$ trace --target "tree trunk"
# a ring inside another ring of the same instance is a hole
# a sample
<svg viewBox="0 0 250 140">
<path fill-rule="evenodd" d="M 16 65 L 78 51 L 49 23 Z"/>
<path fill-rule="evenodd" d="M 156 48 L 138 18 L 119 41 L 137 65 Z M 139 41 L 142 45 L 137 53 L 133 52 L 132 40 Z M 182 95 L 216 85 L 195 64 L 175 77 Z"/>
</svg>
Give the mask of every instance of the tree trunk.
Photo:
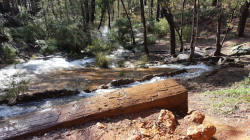
<svg viewBox="0 0 250 140">
<path fill-rule="evenodd" d="M 68 25 L 70 23 L 69 12 L 68 7 L 67 0 L 64 1 L 65 6 L 64 4 L 66 13 L 67 20 Z"/>
<path fill-rule="evenodd" d="M 59 11 L 60 19 L 62 19 L 62 15 L 61 2 L 60 0 L 57 0 L 57 3 L 59 7 Z"/>
<path fill-rule="evenodd" d="M 91 0 L 91 22 L 94 23 L 95 17 L 95 0 Z"/>
<path fill-rule="evenodd" d="M 195 47 L 195 42 L 196 38 L 195 40 L 196 36 L 195 29 L 195 23 L 196 25 L 195 21 L 197 13 L 197 0 L 194 0 L 193 16 L 192 23 L 192 33 L 190 47 L 190 57 L 188 58 L 193 59 L 194 55 Z M 197 32 L 197 29 L 196 30 Z"/>
<path fill-rule="evenodd" d="M 104 17 L 105 13 L 105 10 L 103 9 L 101 14 L 101 18 L 98 28 L 98 30 L 101 28 Z"/>
<path fill-rule="evenodd" d="M 246 0 L 245 4 L 241 6 L 240 11 L 240 15 L 238 27 L 238 35 L 239 37 L 243 37 L 244 35 L 245 26 L 247 21 L 247 19 L 249 15 L 249 10 L 250 2 L 249 2 Z"/>
<path fill-rule="evenodd" d="M 154 4 L 154 0 L 151 0 L 150 13 L 150 18 L 153 19 L 153 10 Z"/>
<path fill-rule="evenodd" d="M 181 44 L 180 51 L 181 52 L 183 52 L 184 48 L 183 40 L 182 36 L 183 38 L 183 29 L 184 15 L 184 11 L 186 0 L 183 0 L 181 14 L 181 21 L 180 34 L 179 36 Z"/>
<path fill-rule="evenodd" d="M 109 4 L 108 11 L 108 26 L 110 30 L 111 28 L 111 17 L 110 6 Z"/>
<path fill-rule="evenodd" d="M 220 37 L 221 33 L 221 26 L 222 16 L 221 5 L 222 7 L 221 2 L 221 0 L 217 0 L 218 17 L 217 20 L 217 26 L 216 41 L 216 50 L 214 54 L 216 56 L 217 56 L 221 55 L 221 50 L 222 46 L 220 41 L 221 41 Z"/>
<path fill-rule="evenodd" d="M 53 0 L 50 0 L 52 12 L 55 18 L 57 19 L 57 14 L 56 14 L 54 5 Z"/>
<path fill-rule="evenodd" d="M 124 3 L 123 0 L 121 0 L 122 5 L 126 15 L 129 22 L 129 24 L 131 32 L 132 43 L 135 45 L 135 39 L 132 25 L 131 20 L 129 16 Z"/>
<path fill-rule="evenodd" d="M 143 0 L 140 0 L 141 10 L 141 18 L 144 29 L 144 46 L 145 52 L 149 57 L 149 51 L 147 45 L 147 33 L 146 24 L 145 17 L 144 8 L 144 4 Z"/>
<path fill-rule="evenodd" d="M 160 4 L 159 0 L 157 0 L 157 8 L 156 17 L 156 21 L 158 21 L 159 23 L 160 11 Z"/>
<path fill-rule="evenodd" d="M 175 55 L 176 42 L 175 31 L 175 25 L 173 16 L 169 7 L 169 2 L 164 3 L 166 4 L 162 4 L 161 11 L 162 9 L 162 14 L 164 15 L 167 20 L 169 24 L 170 32 L 170 39 L 171 43 L 170 52 L 171 55 Z"/>
<path fill-rule="evenodd" d="M 89 11 L 89 0 L 84 0 L 84 4 L 85 8 L 84 6 L 85 12 L 85 19 L 86 23 L 89 23 L 90 19 L 89 14 L 90 16 Z"/>
<path fill-rule="evenodd" d="M 120 14 L 120 0 L 118 0 L 117 3 L 117 18 L 119 18 Z"/>
</svg>

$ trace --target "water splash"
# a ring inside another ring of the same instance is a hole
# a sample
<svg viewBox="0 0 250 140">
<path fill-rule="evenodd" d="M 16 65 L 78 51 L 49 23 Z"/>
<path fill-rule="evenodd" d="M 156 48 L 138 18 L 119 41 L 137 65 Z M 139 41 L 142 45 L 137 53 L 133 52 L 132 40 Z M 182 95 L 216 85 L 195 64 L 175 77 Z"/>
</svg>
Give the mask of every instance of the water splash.
<svg viewBox="0 0 250 140">
<path fill-rule="evenodd" d="M 22 77 L 24 79 L 35 78 L 36 75 L 41 74 L 47 73 L 58 70 L 67 69 L 83 68 L 86 67 L 87 64 L 96 62 L 94 58 L 85 58 L 73 61 L 68 61 L 64 58 L 60 57 L 54 57 L 47 60 L 41 59 L 35 60 L 31 60 L 27 62 L 9 66 L 4 68 L 0 70 L 0 88 L 6 88 L 6 79 L 7 81 L 10 77 L 15 75 L 16 74 L 23 74 L 26 76 Z"/>
</svg>

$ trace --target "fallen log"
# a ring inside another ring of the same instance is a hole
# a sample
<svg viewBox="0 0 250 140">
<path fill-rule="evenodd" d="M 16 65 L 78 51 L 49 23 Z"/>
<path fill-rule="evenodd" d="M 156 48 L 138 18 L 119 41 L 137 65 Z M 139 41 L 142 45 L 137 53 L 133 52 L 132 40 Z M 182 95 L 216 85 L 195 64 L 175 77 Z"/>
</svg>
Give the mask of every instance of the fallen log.
<svg viewBox="0 0 250 140">
<path fill-rule="evenodd" d="M 0 122 L 0 139 L 13 139 L 22 138 L 36 134 L 39 134 L 50 131 L 55 129 L 73 126 L 85 123 L 94 120 L 112 116 L 142 111 L 153 108 L 164 108 L 168 109 L 172 111 L 177 111 L 181 112 L 186 113 L 188 109 L 187 100 L 188 96 L 187 91 L 184 87 L 178 84 L 173 80 L 169 79 L 169 80 L 160 81 L 154 83 L 141 85 L 129 88 L 122 89 L 117 91 L 94 96 L 87 98 L 82 99 L 76 102 L 72 102 L 68 104 L 55 107 L 55 108 L 29 114 L 21 116 Z"/>
</svg>

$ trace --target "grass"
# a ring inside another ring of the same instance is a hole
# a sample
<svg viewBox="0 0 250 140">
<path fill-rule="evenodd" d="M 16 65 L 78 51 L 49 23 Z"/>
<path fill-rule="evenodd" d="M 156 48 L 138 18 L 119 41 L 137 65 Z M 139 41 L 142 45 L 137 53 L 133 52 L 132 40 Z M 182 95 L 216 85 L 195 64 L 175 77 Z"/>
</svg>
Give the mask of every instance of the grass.
<svg viewBox="0 0 250 140">
<path fill-rule="evenodd" d="M 98 67 L 103 68 L 108 68 L 109 66 L 109 61 L 105 54 L 103 53 L 97 53 L 96 56 L 96 63 Z"/>
<path fill-rule="evenodd" d="M 225 114 L 230 114 L 234 112 L 238 107 L 239 104 L 242 103 L 250 104 L 250 78 L 248 77 L 242 81 L 234 84 L 231 88 L 227 89 L 223 89 L 212 91 L 208 91 L 204 93 L 205 96 L 209 96 L 212 101 L 213 99 L 213 105 L 212 105 L 215 110 Z"/>
<path fill-rule="evenodd" d="M 119 77 L 124 77 L 125 75 L 125 71 L 120 71 L 119 73 Z"/>
</svg>

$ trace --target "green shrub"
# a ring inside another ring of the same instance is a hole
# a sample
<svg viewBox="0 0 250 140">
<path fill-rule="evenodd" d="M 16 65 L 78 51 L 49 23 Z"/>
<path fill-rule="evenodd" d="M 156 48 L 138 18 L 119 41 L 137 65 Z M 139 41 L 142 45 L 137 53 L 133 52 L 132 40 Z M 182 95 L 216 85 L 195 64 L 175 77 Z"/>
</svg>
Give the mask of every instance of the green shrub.
<svg viewBox="0 0 250 140">
<path fill-rule="evenodd" d="M 57 40 L 53 39 L 50 39 L 45 41 L 43 40 L 37 40 L 36 43 L 41 49 L 40 48 L 40 53 L 42 53 L 44 55 L 49 55 L 55 53 L 57 50 Z"/>
<path fill-rule="evenodd" d="M 157 39 L 155 36 L 148 36 L 147 39 L 147 43 L 150 45 L 155 44 Z"/>
<path fill-rule="evenodd" d="M 123 77 L 125 75 L 125 71 L 120 71 L 119 73 L 119 77 Z"/>
<path fill-rule="evenodd" d="M 112 43 L 113 42 L 105 42 L 101 40 L 97 39 L 96 39 L 92 41 L 91 45 L 88 45 L 85 49 L 85 53 L 86 53 L 93 56 L 94 55 L 96 55 L 98 53 L 107 53 L 107 54 L 111 52 L 113 49 L 114 51 L 114 47 Z"/>
<path fill-rule="evenodd" d="M 104 53 L 97 53 L 96 56 L 96 63 L 98 67 L 104 68 L 108 68 L 109 62 L 107 58 Z"/>
<path fill-rule="evenodd" d="M 166 19 L 162 18 L 161 18 L 159 22 L 155 21 L 152 23 L 151 22 L 151 26 L 153 27 L 149 28 L 149 32 L 150 32 L 157 35 L 161 37 L 165 35 L 169 32 L 169 25 Z"/>
<path fill-rule="evenodd" d="M 12 48 L 9 44 L 5 43 L 4 42 L 2 48 L 0 45 L 0 63 L 3 64 L 12 64 L 16 62 L 15 60 L 16 56 L 16 52 L 15 49 Z"/>
<path fill-rule="evenodd" d="M 35 43 L 36 40 L 41 40 L 45 39 L 46 34 L 44 30 L 39 25 L 35 24 L 32 24 L 30 23 L 25 26 L 20 27 L 16 28 L 11 28 L 10 32 L 13 39 L 16 40 L 20 39 L 26 42 L 27 43 Z"/>
<path fill-rule="evenodd" d="M 124 44 L 125 44 L 131 40 L 130 31 L 131 31 L 130 28 L 129 22 L 127 18 L 119 18 L 121 19 L 117 19 L 113 25 L 113 27 L 117 29 L 117 31 L 113 30 L 112 29 L 111 34 L 113 37 L 111 38 L 114 38 L 120 42 Z"/>
<path fill-rule="evenodd" d="M 126 65 L 124 63 L 126 62 L 123 60 L 121 60 L 117 62 L 119 68 L 120 67 L 124 67 Z"/>
<path fill-rule="evenodd" d="M 30 81 L 28 80 L 23 80 L 19 81 L 18 79 L 22 78 L 25 75 L 21 74 L 16 74 L 14 75 L 10 77 L 9 76 L 9 81 L 7 81 L 7 85 L 8 84 L 6 89 L 4 89 L 5 97 L 4 95 L 5 100 L 6 100 L 11 104 L 15 103 L 18 96 L 25 93 L 28 89 L 28 85 Z"/>
<path fill-rule="evenodd" d="M 190 42 L 191 40 L 192 31 L 192 27 L 190 26 L 184 26 L 183 31 L 183 38 L 186 42 Z"/>
<path fill-rule="evenodd" d="M 91 41 L 91 39 L 89 35 L 80 29 L 79 29 L 77 25 L 73 24 L 74 25 L 67 25 L 69 26 L 64 25 L 60 27 L 57 29 L 54 37 L 57 41 L 58 49 L 62 51 L 64 51 L 68 53 L 72 53 L 73 52 L 77 53 L 81 53 L 81 52 Z"/>
<path fill-rule="evenodd" d="M 149 59 L 147 55 L 142 55 L 139 59 L 140 62 L 138 63 L 143 66 L 146 64 L 148 64 L 146 63 L 150 60 Z"/>
</svg>

